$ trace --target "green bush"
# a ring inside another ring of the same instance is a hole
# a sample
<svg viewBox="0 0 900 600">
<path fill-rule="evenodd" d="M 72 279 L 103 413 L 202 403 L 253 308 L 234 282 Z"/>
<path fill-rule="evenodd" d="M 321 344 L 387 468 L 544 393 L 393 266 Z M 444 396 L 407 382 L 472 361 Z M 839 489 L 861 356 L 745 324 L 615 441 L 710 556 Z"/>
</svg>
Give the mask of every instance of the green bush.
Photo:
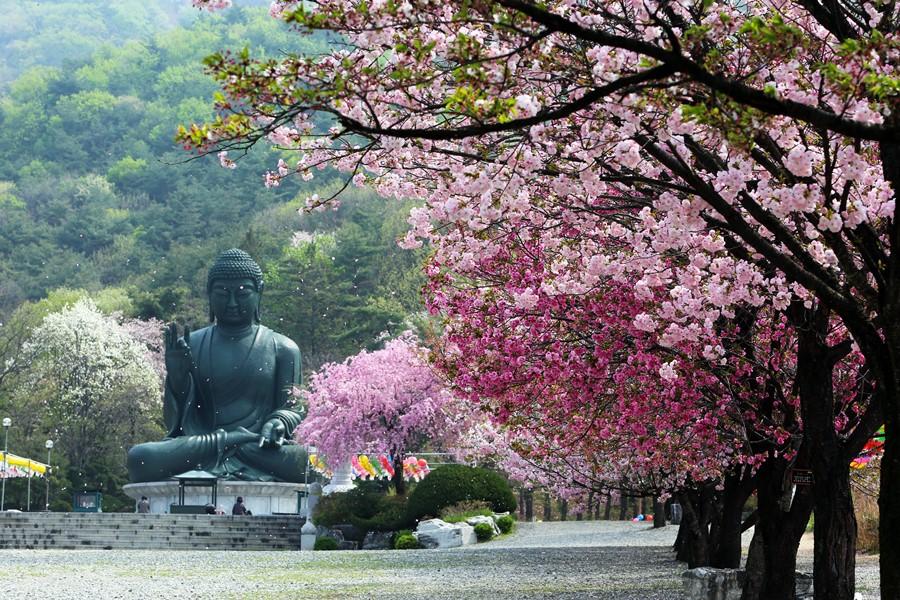
<svg viewBox="0 0 900 600">
<path fill-rule="evenodd" d="M 337 541 L 333 538 L 329 537 L 322 537 L 316 539 L 314 546 L 314 550 L 319 551 L 332 551 L 338 549 L 338 545 Z"/>
<path fill-rule="evenodd" d="M 363 531 L 394 531 L 406 528 L 413 524 L 407 515 L 406 498 L 401 496 L 384 496 L 375 497 L 374 506 L 375 513 L 370 517 L 352 515 L 348 521 Z"/>
<path fill-rule="evenodd" d="M 417 520 L 427 516 L 437 516 L 443 508 L 462 501 L 486 501 L 494 512 L 513 512 L 516 507 L 516 500 L 507 481 L 497 473 L 487 469 L 462 465 L 448 465 L 436 469 L 424 478 L 409 495 L 407 504 L 408 514 L 411 519 Z"/>
<path fill-rule="evenodd" d="M 512 529 L 514 524 L 514 520 L 510 515 L 506 515 L 497 519 L 496 522 L 497 526 L 501 533 L 505 534 L 509 533 Z"/>
<path fill-rule="evenodd" d="M 411 533 L 406 533 L 397 536 L 394 544 L 394 548 L 400 550 L 416 549 L 420 548 L 418 541 Z"/>
<path fill-rule="evenodd" d="M 413 522 L 407 517 L 406 500 L 403 496 L 387 496 L 383 490 L 369 482 L 359 482 L 357 487 L 350 491 L 331 494 L 321 498 L 315 509 L 314 519 L 316 524 L 328 527 L 344 523 L 352 524 L 363 533 L 367 531 L 393 531 L 409 527 Z"/>
<path fill-rule="evenodd" d="M 477 523 L 474 527 L 474 531 L 477 539 L 479 542 L 483 542 L 488 541 L 494 536 L 494 531 L 491 525 L 487 523 Z"/>
</svg>

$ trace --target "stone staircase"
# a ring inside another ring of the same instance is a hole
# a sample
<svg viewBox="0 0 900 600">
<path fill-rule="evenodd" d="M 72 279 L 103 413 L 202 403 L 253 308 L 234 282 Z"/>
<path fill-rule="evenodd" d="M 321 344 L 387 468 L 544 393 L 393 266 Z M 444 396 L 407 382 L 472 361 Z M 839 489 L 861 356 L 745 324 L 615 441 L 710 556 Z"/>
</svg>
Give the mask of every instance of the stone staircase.
<svg viewBox="0 0 900 600">
<path fill-rule="evenodd" d="M 236 516 L 104 513 L 69 513 L 35 512 L 31 513 L 0 513 L 0 549 L 158 549 L 181 550 L 298 550 L 300 546 L 300 529 L 305 519 L 297 516 Z"/>
</svg>

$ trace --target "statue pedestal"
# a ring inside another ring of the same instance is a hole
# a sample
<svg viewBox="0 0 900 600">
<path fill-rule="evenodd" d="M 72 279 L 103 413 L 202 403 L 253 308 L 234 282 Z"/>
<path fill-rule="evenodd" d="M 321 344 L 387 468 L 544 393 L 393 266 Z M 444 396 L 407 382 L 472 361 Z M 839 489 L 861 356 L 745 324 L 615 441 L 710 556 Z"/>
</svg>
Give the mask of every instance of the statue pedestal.
<svg viewBox="0 0 900 600">
<path fill-rule="evenodd" d="M 306 485 L 301 483 L 235 481 L 219 480 L 217 484 L 217 505 L 229 516 L 237 497 L 241 496 L 247 509 L 254 515 L 293 514 L 305 515 L 305 505 L 298 506 L 298 492 L 306 490 Z M 166 514 L 170 512 L 170 505 L 178 502 L 179 482 L 169 481 L 134 483 L 123 486 L 123 491 L 137 502 L 143 495 L 149 499 L 151 514 Z M 185 505 L 205 505 L 211 501 L 211 488 L 188 488 L 185 497 Z"/>
<path fill-rule="evenodd" d="M 327 495 L 337 492 L 343 492 L 351 490 L 355 488 L 352 478 L 351 466 L 349 461 L 342 466 L 335 470 L 329 483 L 323 487 L 322 494 Z"/>
</svg>

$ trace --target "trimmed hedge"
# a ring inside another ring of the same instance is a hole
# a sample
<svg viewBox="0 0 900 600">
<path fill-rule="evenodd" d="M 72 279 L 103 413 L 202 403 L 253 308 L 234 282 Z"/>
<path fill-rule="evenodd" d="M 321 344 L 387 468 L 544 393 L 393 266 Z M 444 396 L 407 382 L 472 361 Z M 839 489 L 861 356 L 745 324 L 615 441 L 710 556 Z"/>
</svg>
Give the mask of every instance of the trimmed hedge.
<svg viewBox="0 0 900 600">
<path fill-rule="evenodd" d="M 433 517 L 439 515 L 442 508 L 459 502 L 481 500 L 489 503 L 493 512 L 513 512 L 516 508 L 515 497 L 507 481 L 497 473 L 487 469 L 462 465 L 447 465 L 434 470 L 418 483 L 409 496 L 407 504 L 408 517 L 417 520 L 427 516 Z"/>
<path fill-rule="evenodd" d="M 494 531 L 490 524 L 486 523 L 479 523 L 474 526 L 474 532 L 478 541 L 481 542 L 489 541 L 494 535 Z"/>
<path fill-rule="evenodd" d="M 497 519 L 496 522 L 498 528 L 502 534 L 508 534 L 512 529 L 514 524 L 514 520 L 510 515 L 506 515 Z"/>
<path fill-rule="evenodd" d="M 314 551 L 333 551 L 338 549 L 338 544 L 336 540 L 330 537 L 321 537 L 316 539 L 314 546 Z"/>
<path fill-rule="evenodd" d="M 348 523 L 354 525 L 364 536 L 366 531 L 394 531 L 408 527 L 413 524 L 407 517 L 405 498 L 396 496 L 387 496 L 378 487 L 367 482 L 360 482 L 356 488 L 350 491 L 331 494 L 321 498 L 315 509 L 314 519 L 316 524 L 331 527 L 339 524 Z M 353 539 L 348 537 L 345 532 L 345 539 Z"/>
<path fill-rule="evenodd" d="M 418 549 L 421 547 L 417 539 L 410 533 L 398 536 L 393 547 L 399 550 Z"/>
</svg>

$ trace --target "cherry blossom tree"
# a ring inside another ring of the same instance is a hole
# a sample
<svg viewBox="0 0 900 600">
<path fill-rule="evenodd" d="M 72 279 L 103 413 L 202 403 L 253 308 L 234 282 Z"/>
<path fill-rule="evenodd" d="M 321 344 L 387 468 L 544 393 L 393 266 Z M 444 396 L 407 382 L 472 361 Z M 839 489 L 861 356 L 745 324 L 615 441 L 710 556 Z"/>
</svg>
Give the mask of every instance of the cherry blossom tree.
<svg viewBox="0 0 900 600">
<path fill-rule="evenodd" d="M 115 319 L 100 312 L 90 299 L 82 299 L 60 311 L 48 314 L 33 331 L 22 350 L 28 365 L 15 392 L 21 396 L 40 400 L 45 413 L 45 420 L 57 433 L 57 443 L 75 472 L 84 472 L 88 467 L 115 455 L 109 462 L 124 467 L 125 448 L 139 441 L 159 437 L 162 432 L 156 421 L 161 409 L 161 382 L 143 347 Z"/>
<path fill-rule="evenodd" d="M 549 277 L 539 283 L 546 293 L 580 294 L 609 279 L 634 286 L 640 300 L 667 297 L 635 317 L 635 324 L 658 333 L 662 346 L 711 340 L 721 318 L 732 318 L 741 306 L 782 310 L 800 304 L 792 325 L 814 332 L 803 340 L 804 356 L 827 368 L 846 348 L 829 346 L 827 332 L 834 319 L 849 333 L 874 381 L 886 431 L 880 503 L 882 597 L 900 598 L 900 451 L 897 447 L 900 400 L 900 260 L 892 253 L 898 238 L 895 187 L 900 178 L 900 130 L 897 126 L 896 3 L 759 2 L 738 5 L 722 1 L 534 3 L 523 0 L 472 3 L 324 1 L 312 4 L 276 1 L 271 14 L 295 25 L 339 31 L 347 41 L 328 56 L 254 60 L 246 54 L 212 56 L 206 63 L 224 89 L 218 121 L 181 130 L 179 139 L 203 152 L 242 149 L 262 139 L 300 152 L 296 163 L 281 162 L 265 177 L 268 186 L 295 172 L 309 178 L 315 169 L 333 163 L 358 184 L 372 183 L 383 195 L 422 198 L 426 206 L 412 213 L 408 246 L 429 241 L 441 268 L 461 273 L 503 249 L 504 236 L 529 222 L 541 228 L 531 243 L 554 250 Z M 828 389 L 825 403 L 804 411 L 804 424 L 816 416 L 817 450 L 810 455 L 819 500 L 835 496 L 828 480 L 848 462 L 834 442 L 838 404 Z M 817 569 L 816 594 L 852 598 L 852 588 L 824 569 Z M 524 307 L 534 303 L 538 290 L 529 286 L 501 291 Z M 809 399 L 818 384 L 832 377 L 799 381 Z M 320 132 L 316 115 L 331 115 L 333 128 Z M 769 597 L 788 597 L 787 583 Z M 673 365 L 665 375 L 683 376 Z M 310 198 L 311 207 L 328 199 Z"/>
<path fill-rule="evenodd" d="M 427 362 L 426 352 L 410 334 L 387 342 L 383 349 L 370 352 L 363 351 L 341 363 L 329 363 L 312 375 L 306 396 L 308 415 L 294 433 L 299 442 L 313 444 L 327 463 L 333 467 L 360 453 L 385 453 L 392 456 L 395 476 L 392 481 L 398 493 L 404 493 L 403 460 L 405 453 L 431 447 L 445 447 L 466 428 L 475 411 L 466 403 L 453 396 Z"/>
</svg>

